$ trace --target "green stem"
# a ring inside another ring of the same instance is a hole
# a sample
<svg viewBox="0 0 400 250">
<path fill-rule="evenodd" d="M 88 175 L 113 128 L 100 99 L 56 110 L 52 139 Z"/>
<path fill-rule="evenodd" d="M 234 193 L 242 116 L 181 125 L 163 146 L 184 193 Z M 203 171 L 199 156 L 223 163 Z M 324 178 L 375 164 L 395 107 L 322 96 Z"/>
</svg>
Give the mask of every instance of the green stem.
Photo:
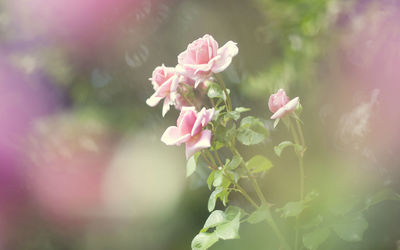
<svg viewBox="0 0 400 250">
<path fill-rule="evenodd" d="M 282 245 L 286 248 L 285 249 L 289 250 L 291 249 L 285 238 L 277 226 L 271 214 L 269 207 L 269 205 L 264 196 L 256 180 L 252 177 L 250 172 L 246 166 L 242 156 L 241 155 L 235 147 L 231 146 L 230 148 L 233 154 L 238 155 L 241 159 L 241 163 L 242 167 L 244 167 L 248 174 L 252 184 L 262 204 L 266 206 L 268 209 L 268 213 L 269 215 L 266 220 L 269 225 L 273 230 L 277 236 Z"/>
<path fill-rule="evenodd" d="M 300 175 L 300 199 L 303 200 L 304 198 L 304 170 L 303 161 L 303 157 L 299 157 L 299 161 Z"/>
<path fill-rule="evenodd" d="M 197 109 L 197 105 L 194 104 L 187 96 L 188 95 L 184 93 L 180 93 L 184 98 L 190 105 L 195 107 L 197 111 L 198 107 Z"/>
<path fill-rule="evenodd" d="M 213 165 L 214 165 L 217 170 L 218 168 L 218 166 L 215 161 L 213 157 L 208 150 L 204 150 L 204 151 L 208 157 L 209 161 L 210 159 Z"/>
<path fill-rule="evenodd" d="M 249 177 L 251 181 L 252 185 L 256 192 L 256 193 L 262 204 L 268 204 L 257 182 L 252 176 L 245 163 L 242 156 L 241 155 L 234 146 L 230 148 L 232 152 L 232 153 L 240 157 L 241 161 L 240 163 L 242 167 L 246 170 Z"/>
<path fill-rule="evenodd" d="M 299 137 L 300 137 L 302 147 L 302 151 L 300 153 L 296 153 L 298 157 L 299 165 L 299 173 L 300 193 L 300 201 L 303 201 L 304 197 L 304 172 L 303 159 L 305 148 L 305 143 L 303 134 L 298 120 L 296 120 L 297 130 L 299 134 L 299 136 L 297 135 L 296 131 L 293 126 L 291 120 L 290 121 L 290 127 L 293 137 L 294 140 L 296 144 L 299 144 Z M 295 250 L 299 250 L 299 226 L 298 215 L 296 218 L 295 244 Z"/>
<path fill-rule="evenodd" d="M 289 121 L 289 126 L 294 140 L 296 144 L 299 144 L 299 140 L 295 129 L 294 128 L 292 123 L 290 119 Z"/>
<path fill-rule="evenodd" d="M 223 90 L 226 97 L 226 101 L 225 102 L 227 109 L 228 112 L 232 111 L 232 106 L 230 97 L 228 93 L 224 82 L 222 78 L 219 74 L 215 74 Z"/>
<path fill-rule="evenodd" d="M 300 138 L 302 146 L 302 153 L 301 151 L 302 156 L 302 158 L 305 150 L 305 142 L 303 133 L 301 127 L 300 123 L 296 118 L 296 122 L 297 128 Z"/>
<path fill-rule="evenodd" d="M 224 165 L 221 160 L 217 152 L 218 151 L 214 151 L 214 154 L 217 160 L 219 165 L 220 165 L 220 166 L 222 169 Z"/>
<path fill-rule="evenodd" d="M 205 155 L 203 151 L 202 150 L 201 155 L 203 158 L 207 163 L 211 169 L 216 170 L 217 170 L 217 167 L 214 167 L 214 166 L 208 159 Z"/>
<path fill-rule="evenodd" d="M 258 206 L 245 190 L 237 183 L 224 173 L 224 176 L 229 179 L 230 182 L 234 184 L 243 196 L 244 196 L 257 210 Z M 210 159 L 214 167 L 212 168 L 215 170 L 219 169 L 218 168 L 217 164 L 216 164 L 214 159 L 212 155 L 211 155 L 209 151 L 205 150 L 207 157 L 208 155 L 209 160 L 205 160 L 208 162 L 211 162 L 209 161 Z M 217 152 L 214 151 L 215 154 L 218 161 L 221 163 L 222 163 L 219 156 Z M 221 164 L 221 169 L 223 165 Z M 206 158 L 205 155 L 204 157 Z"/>
<path fill-rule="evenodd" d="M 291 250 L 291 248 L 277 226 L 269 210 L 268 209 L 268 213 L 269 215 L 266 220 L 268 224 L 273 230 L 286 250 Z"/>
</svg>

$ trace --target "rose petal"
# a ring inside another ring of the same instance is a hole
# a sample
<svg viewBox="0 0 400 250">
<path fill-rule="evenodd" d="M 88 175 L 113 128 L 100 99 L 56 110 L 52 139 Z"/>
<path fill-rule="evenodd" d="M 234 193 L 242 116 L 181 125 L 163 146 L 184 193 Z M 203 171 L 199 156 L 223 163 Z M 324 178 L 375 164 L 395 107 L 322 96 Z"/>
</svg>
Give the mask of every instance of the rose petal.
<svg viewBox="0 0 400 250">
<path fill-rule="evenodd" d="M 181 136 L 177 127 L 175 126 L 169 126 L 163 134 L 161 138 L 162 143 L 163 142 L 167 145 L 178 145 L 178 147 L 181 143 L 185 142 L 190 138 L 190 134 L 188 134 Z"/>
<path fill-rule="evenodd" d="M 173 103 L 171 100 L 169 96 L 168 96 L 166 97 L 165 98 L 163 104 L 162 112 L 162 116 L 164 117 L 166 113 L 170 110 L 170 105 L 174 104 Z"/>
<path fill-rule="evenodd" d="M 178 120 L 177 127 L 178 127 L 181 134 L 191 134 L 191 132 L 196 120 L 196 112 L 192 110 L 188 110 L 184 112 L 180 116 Z"/>
<path fill-rule="evenodd" d="M 219 48 L 217 53 L 220 57 L 216 60 L 215 61 L 212 70 L 212 72 L 217 73 L 221 72 L 224 70 L 231 64 L 232 58 L 238 54 L 238 50 L 237 43 L 236 43 L 232 41 L 228 41 L 223 47 Z"/>
<path fill-rule="evenodd" d="M 202 149 L 211 147 L 211 140 L 212 134 L 210 130 L 203 130 L 199 135 L 199 137 L 197 138 L 193 138 L 190 140 L 186 142 L 186 159 L 188 159 L 192 156 L 198 151 Z"/>
<path fill-rule="evenodd" d="M 214 108 L 210 108 L 212 109 L 207 109 L 205 113 L 204 117 L 202 121 L 202 126 L 205 127 L 212 119 L 215 112 Z"/>
<path fill-rule="evenodd" d="M 156 93 L 153 94 L 153 95 L 146 100 L 146 104 L 151 107 L 153 107 L 157 105 L 163 98 L 161 97 L 156 96 Z"/>
<path fill-rule="evenodd" d="M 285 105 L 276 111 L 271 117 L 271 119 L 283 118 L 285 116 L 289 114 L 295 110 L 299 102 L 299 97 L 296 97 L 290 101 Z"/>
<path fill-rule="evenodd" d="M 195 136 L 196 134 L 200 132 L 203 126 L 202 125 L 202 121 L 205 115 L 206 111 L 207 110 L 203 107 L 199 113 L 197 113 L 196 120 L 192 128 L 191 132 L 191 136 Z"/>
</svg>

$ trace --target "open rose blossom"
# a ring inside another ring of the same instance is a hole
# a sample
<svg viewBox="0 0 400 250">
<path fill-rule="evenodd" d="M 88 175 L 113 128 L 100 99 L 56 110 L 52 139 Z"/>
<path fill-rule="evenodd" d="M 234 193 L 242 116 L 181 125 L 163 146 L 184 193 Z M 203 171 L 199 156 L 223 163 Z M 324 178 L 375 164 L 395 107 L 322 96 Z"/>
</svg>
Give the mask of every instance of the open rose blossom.
<svg viewBox="0 0 400 250">
<path fill-rule="evenodd" d="M 279 89 L 276 93 L 271 95 L 269 99 L 268 105 L 271 112 L 274 113 L 271 117 L 271 119 L 283 118 L 285 116 L 293 112 L 297 107 L 299 103 L 299 97 L 297 97 L 289 101 L 289 97 L 288 97 L 283 89 Z"/>
<path fill-rule="evenodd" d="M 205 148 L 209 148 L 211 145 L 211 139 L 212 135 L 211 131 L 206 129 L 204 131 L 203 129 L 211 120 L 214 114 L 214 109 L 207 109 L 203 108 L 200 112 L 196 112 L 195 107 L 183 107 L 179 116 L 177 120 L 177 126 L 172 126 L 168 127 L 162 136 L 161 141 L 168 145 L 179 145 L 186 142 L 186 158 L 188 159 L 198 151 Z"/>
<path fill-rule="evenodd" d="M 173 105 L 180 77 L 176 72 L 175 68 L 171 67 L 166 67 L 163 65 L 158 67 L 154 70 L 150 79 L 153 85 L 155 92 L 151 97 L 146 100 L 147 105 L 153 107 L 157 105 L 163 98 L 164 100 L 162 112 L 163 117 L 169 110 L 171 105 Z"/>
<path fill-rule="evenodd" d="M 183 75 L 195 80 L 195 88 L 201 82 L 209 79 L 213 73 L 219 73 L 226 69 L 230 64 L 233 57 L 237 55 L 238 49 L 235 42 L 230 41 L 220 48 L 219 48 L 218 44 L 211 35 L 206 34 L 202 37 L 189 44 L 185 51 L 178 55 L 178 61 L 177 70 Z"/>
</svg>

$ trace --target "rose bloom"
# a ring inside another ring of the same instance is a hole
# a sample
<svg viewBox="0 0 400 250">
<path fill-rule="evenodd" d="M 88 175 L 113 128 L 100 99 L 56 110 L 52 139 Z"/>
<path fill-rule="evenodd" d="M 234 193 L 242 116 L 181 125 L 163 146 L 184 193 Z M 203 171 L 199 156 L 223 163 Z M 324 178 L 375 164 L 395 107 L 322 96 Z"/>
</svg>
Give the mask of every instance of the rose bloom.
<svg viewBox="0 0 400 250">
<path fill-rule="evenodd" d="M 279 89 L 277 92 L 277 93 L 271 95 L 269 99 L 268 106 L 271 112 L 274 113 L 279 109 L 289 102 L 289 97 L 288 97 L 283 89 Z"/>
<path fill-rule="evenodd" d="M 219 48 L 218 44 L 211 35 L 206 34 L 203 37 L 196 40 L 188 45 L 187 49 L 178 56 L 178 62 L 177 69 L 179 73 L 192 79 L 195 80 L 195 88 L 200 84 L 198 83 L 209 79 L 213 73 L 219 73 L 226 69 L 231 63 L 233 57 L 237 55 L 238 51 L 238 48 L 234 42 L 230 41 L 226 43 L 223 47 Z"/>
<path fill-rule="evenodd" d="M 155 92 L 151 97 L 146 100 L 147 105 L 153 107 L 157 105 L 163 98 L 164 100 L 162 112 L 163 117 L 170 109 L 170 105 L 174 105 L 174 100 L 180 77 L 176 72 L 175 68 L 171 67 L 166 67 L 163 65 L 158 67 L 154 70 L 150 79 L 153 85 Z"/>
<path fill-rule="evenodd" d="M 299 97 L 297 97 L 289 101 L 289 97 L 288 97 L 283 89 L 279 89 L 276 93 L 271 95 L 269 99 L 268 105 L 271 112 L 274 113 L 271 117 L 271 119 L 273 119 L 282 118 L 291 113 L 296 109 L 299 103 Z"/>
<path fill-rule="evenodd" d="M 211 145 L 211 139 L 212 135 L 211 131 L 206 129 L 204 131 L 203 129 L 211 120 L 214 114 L 214 109 L 207 109 L 203 108 L 200 112 L 196 112 L 195 107 L 183 107 L 179 116 L 177 120 L 177 126 L 172 126 L 168 127 L 162 136 L 161 141 L 168 145 L 179 145 L 186 142 L 186 158 L 188 159 L 198 151 L 205 148 L 209 148 Z"/>
</svg>

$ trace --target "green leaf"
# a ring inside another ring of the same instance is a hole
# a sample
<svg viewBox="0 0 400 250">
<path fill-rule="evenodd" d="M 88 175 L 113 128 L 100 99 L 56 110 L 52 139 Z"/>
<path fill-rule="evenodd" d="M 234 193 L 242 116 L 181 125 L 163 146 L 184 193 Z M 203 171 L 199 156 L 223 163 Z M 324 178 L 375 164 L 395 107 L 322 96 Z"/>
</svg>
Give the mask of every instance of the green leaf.
<svg viewBox="0 0 400 250">
<path fill-rule="evenodd" d="M 240 113 L 247 112 L 251 110 L 250 108 L 241 107 L 237 107 L 236 109 L 235 107 L 235 111 L 236 111 Z"/>
<path fill-rule="evenodd" d="M 240 213 L 238 213 L 234 218 L 234 219 L 228 222 L 217 226 L 215 231 L 218 237 L 225 240 L 230 239 L 238 239 L 239 237 L 240 217 Z"/>
<path fill-rule="evenodd" d="M 346 241 L 353 242 L 357 242 L 362 240 L 363 235 L 364 231 L 368 228 L 368 223 L 360 212 L 359 212 L 354 214 L 354 213 L 344 217 L 339 222 L 334 224 L 332 227 L 333 229 L 340 238 Z"/>
<path fill-rule="evenodd" d="M 318 215 L 312 218 L 308 221 L 304 223 L 302 223 L 302 228 L 305 229 L 309 230 L 318 226 L 322 224 L 321 223 L 325 220 L 324 219 L 321 215 Z"/>
<path fill-rule="evenodd" d="M 223 191 L 220 193 L 219 197 L 222 202 L 225 207 L 228 202 L 228 199 L 230 192 L 228 188 L 226 186 Z"/>
<path fill-rule="evenodd" d="M 223 171 L 219 170 L 216 170 L 214 174 L 214 178 L 213 185 L 215 187 L 221 186 L 221 185 L 223 182 L 224 176 Z"/>
<path fill-rule="evenodd" d="M 247 162 L 247 167 L 252 173 L 256 173 L 265 172 L 269 170 L 273 167 L 272 163 L 266 158 L 265 157 L 260 155 L 257 155 L 253 157 Z"/>
<path fill-rule="evenodd" d="M 213 136 L 213 141 L 218 141 L 224 144 L 228 144 L 232 142 L 233 139 L 236 135 L 236 126 L 233 122 L 230 127 L 224 127 L 224 126 L 220 124 L 217 126 L 215 136 Z M 214 142 L 213 144 L 215 144 Z"/>
<path fill-rule="evenodd" d="M 208 205 L 208 211 L 210 212 L 214 210 L 218 196 L 224 189 L 223 187 L 217 187 L 211 194 L 209 198 Z"/>
<path fill-rule="evenodd" d="M 208 89 L 208 90 L 207 94 L 209 98 L 223 98 L 224 96 L 224 95 L 223 91 L 219 85 L 215 83 L 211 83 Z"/>
<path fill-rule="evenodd" d="M 318 192 L 317 192 L 313 190 L 305 196 L 304 200 L 300 201 L 293 202 L 289 202 L 283 207 L 279 209 L 276 211 L 281 212 L 281 216 L 285 218 L 290 217 L 294 217 L 300 215 L 303 211 L 305 209 L 308 207 L 308 203 L 312 201 L 317 197 L 319 196 Z"/>
<path fill-rule="evenodd" d="M 393 201 L 400 201 L 400 195 L 392 190 L 392 189 L 387 188 L 367 198 L 365 204 L 365 208 L 368 209 L 368 208 L 381 202 L 390 200 Z"/>
<path fill-rule="evenodd" d="M 307 206 L 301 201 L 296 201 L 298 202 L 289 202 L 283 207 L 279 209 L 276 210 L 279 212 L 281 212 L 281 216 L 285 218 L 290 217 L 298 216 Z"/>
<path fill-rule="evenodd" d="M 226 114 L 227 116 L 228 117 L 236 121 L 240 118 L 240 112 L 239 112 L 235 110 L 236 111 L 231 111 Z"/>
<path fill-rule="evenodd" d="M 243 159 L 239 156 L 235 155 L 236 156 L 233 156 L 232 160 L 226 165 L 226 169 L 231 170 L 233 170 L 237 168 L 240 164 L 242 160 Z"/>
<path fill-rule="evenodd" d="M 239 130 L 238 128 L 237 138 L 242 144 L 247 145 L 252 145 L 260 143 L 268 136 L 268 132 L 264 126 L 264 124 L 258 119 L 254 117 L 250 116 L 249 116 L 242 119 L 240 125 Z"/>
<path fill-rule="evenodd" d="M 296 152 L 296 153 L 301 151 L 302 150 L 302 146 L 294 143 L 290 141 L 284 141 L 279 144 L 279 145 L 274 147 L 274 150 L 277 156 L 280 157 L 283 150 L 288 147 L 293 146 Z"/>
<path fill-rule="evenodd" d="M 337 215 L 343 215 L 347 214 L 353 210 L 359 204 L 360 200 L 353 196 L 346 196 L 345 194 L 340 197 L 333 198 L 329 199 L 328 204 L 328 209 L 332 214 Z"/>
<path fill-rule="evenodd" d="M 226 100 L 226 97 L 224 92 L 220 86 L 216 83 L 211 83 L 208 89 L 208 90 L 207 94 L 209 98 L 219 98 L 225 100 Z M 231 90 L 227 89 L 228 94 L 231 92 L 229 91 Z"/>
<path fill-rule="evenodd" d="M 264 205 L 260 207 L 249 216 L 246 221 L 251 224 L 255 224 L 261 222 L 266 219 L 271 217 L 270 211 L 268 207 L 265 205 Z"/>
<path fill-rule="evenodd" d="M 195 172 L 196 168 L 196 158 L 194 154 L 192 157 L 191 156 L 187 162 L 186 167 L 186 177 L 189 177 L 190 176 Z"/>
<path fill-rule="evenodd" d="M 238 183 L 238 182 L 240 178 L 241 177 L 239 173 L 229 170 L 226 170 L 226 174 L 235 182 L 233 183 Z"/>
<path fill-rule="evenodd" d="M 227 112 L 226 115 L 228 117 L 236 121 L 240 118 L 241 113 L 246 112 L 251 110 L 248 108 L 241 107 L 237 107 L 234 111 Z"/>
<path fill-rule="evenodd" d="M 214 169 L 210 174 L 208 178 L 207 179 L 207 184 L 209 189 L 211 190 L 212 185 L 214 181 L 214 176 L 216 171 Z"/>
<path fill-rule="evenodd" d="M 303 235 L 303 243 L 306 248 L 312 250 L 316 250 L 321 244 L 327 240 L 330 235 L 331 231 L 327 228 L 317 228 L 317 229 L 311 232 L 307 233 Z"/>
<path fill-rule="evenodd" d="M 216 187 L 222 186 L 223 187 L 228 187 L 231 183 L 229 179 L 225 177 L 223 170 L 216 170 L 214 176 L 213 186 Z"/>
<path fill-rule="evenodd" d="M 209 228 L 213 227 L 217 227 L 215 226 L 225 223 L 227 220 L 224 212 L 220 210 L 215 210 L 210 214 L 203 227 L 202 231 L 206 232 Z"/>
<path fill-rule="evenodd" d="M 229 206 L 225 211 L 225 213 L 226 219 L 230 221 L 234 219 L 239 213 L 242 218 L 245 214 L 245 213 L 240 207 L 234 206 Z"/>
<path fill-rule="evenodd" d="M 192 250 L 205 250 L 209 248 L 218 241 L 218 237 L 216 233 L 215 232 L 211 233 L 201 232 L 197 235 L 196 235 L 192 241 L 191 248 L 192 246 Z"/>
</svg>

